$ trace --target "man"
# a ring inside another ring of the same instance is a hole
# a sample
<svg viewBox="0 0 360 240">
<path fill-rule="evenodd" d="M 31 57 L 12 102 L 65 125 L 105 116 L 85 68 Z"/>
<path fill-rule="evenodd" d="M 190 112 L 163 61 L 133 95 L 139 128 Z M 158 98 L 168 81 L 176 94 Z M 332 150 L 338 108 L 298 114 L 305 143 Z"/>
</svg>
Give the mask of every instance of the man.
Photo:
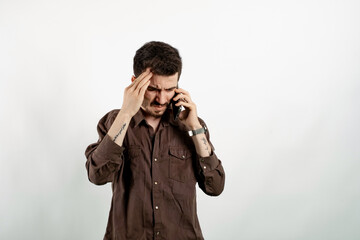
<svg viewBox="0 0 360 240">
<path fill-rule="evenodd" d="M 112 181 L 113 197 L 106 231 L 104 239 L 109 240 L 134 239 L 138 240 L 157 239 L 178 240 L 189 239 L 203 239 L 196 211 L 196 193 L 195 189 L 196 181 L 204 193 L 213 196 L 219 195 L 223 191 L 225 175 L 221 162 L 214 153 L 214 149 L 209 139 L 209 133 L 204 122 L 197 115 L 196 104 L 192 101 L 188 92 L 178 87 L 178 82 L 182 67 L 182 62 L 178 50 L 163 42 L 148 42 L 138 50 L 134 58 L 134 75 L 131 83 L 125 90 L 121 110 L 112 110 L 99 121 L 98 128 L 99 140 L 95 143 L 88 146 L 85 153 L 87 160 L 86 164 L 89 180 L 95 184 L 101 185 Z M 176 119 L 173 112 L 173 108 L 181 106 L 185 107 Z M 177 102 L 174 107 L 170 104 L 172 100 Z"/>
</svg>

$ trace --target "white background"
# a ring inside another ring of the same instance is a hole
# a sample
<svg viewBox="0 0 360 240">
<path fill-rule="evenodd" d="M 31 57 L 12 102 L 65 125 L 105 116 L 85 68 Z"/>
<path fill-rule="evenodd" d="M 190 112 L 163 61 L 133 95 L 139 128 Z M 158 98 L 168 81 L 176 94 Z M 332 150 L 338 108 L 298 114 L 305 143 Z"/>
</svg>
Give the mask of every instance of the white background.
<svg viewBox="0 0 360 240">
<path fill-rule="evenodd" d="M 96 125 L 99 119 L 110 110 L 121 107 L 123 90 L 130 82 L 132 71 L 132 60 L 136 50 L 146 42 L 153 40 L 165 41 L 178 48 L 184 62 L 180 86 L 188 90 L 197 104 L 199 115 L 207 122 L 218 157 L 222 160 L 226 173 L 226 186 L 222 195 L 214 199 L 198 191 L 198 213 L 205 238 L 209 240 L 228 239 L 257 240 L 360 240 L 360 127 L 360 2 L 353 0 L 327 0 L 277 1 L 261 0 L 231 1 L 167 1 L 163 0 L 145 1 L 56 0 L 42 1 L 0 0 L 0 134 L 0 239 L 22 240 L 27 239 L 76 239 L 99 240 L 104 236 L 112 191 L 109 184 L 98 188 L 87 180 L 84 152 L 88 144 L 97 141 Z"/>
</svg>

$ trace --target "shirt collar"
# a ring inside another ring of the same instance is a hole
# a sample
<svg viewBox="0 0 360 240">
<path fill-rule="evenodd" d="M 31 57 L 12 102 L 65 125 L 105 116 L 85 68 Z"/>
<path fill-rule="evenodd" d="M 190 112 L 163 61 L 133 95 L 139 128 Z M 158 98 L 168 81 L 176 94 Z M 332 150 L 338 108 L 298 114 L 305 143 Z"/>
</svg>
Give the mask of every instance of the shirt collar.
<svg viewBox="0 0 360 240">
<path fill-rule="evenodd" d="M 141 108 L 140 109 L 133 117 L 133 124 L 134 124 L 133 126 L 135 127 L 139 125 L 142 121 L 145 121 L 145 117 Z"/>
<path fill-rule="evenodd" d="M 173 110 L 172 109 L 171 104 L 164 114 L 161 122 L 164 126 L 168 126 L 169 124 L 173 126 L 178 127 L 182 126 L 182 124 L 179 119 L 174 120 Z"/>
<path fill-rule="evenodd" d="M 172 109 L 170 108 L 168 108 L 163 115 L 161 120 L 160 123 L 160 124 L 164 126 L 168 126 L 170 124 L 174 126 L 178 126 L 179 124 L 179 120 L 174 120 L 173 117 Z M 140 108 L 138 112 L 133 116 L 133 127 L 137 127 L 142 121 L 146 121 L 143 110 Z"/>
</svg>

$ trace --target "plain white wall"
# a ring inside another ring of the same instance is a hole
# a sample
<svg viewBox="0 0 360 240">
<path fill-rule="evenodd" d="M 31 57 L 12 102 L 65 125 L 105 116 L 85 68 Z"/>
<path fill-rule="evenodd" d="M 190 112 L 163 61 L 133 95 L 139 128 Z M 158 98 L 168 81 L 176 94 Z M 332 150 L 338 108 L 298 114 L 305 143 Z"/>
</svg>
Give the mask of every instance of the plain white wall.
<svg viewBox="0 0 360 240">
<path fill-rule="evenodd" d="M 97 140 L 96 123 L 109 110 L 121 107 L 123 88 L 129 84 L 132 73 L 132 59 L 136 50 L 147 41 L 156 40 L 168 42 L 180 50 L 184 63 L 180 85 L 189 91 L 197 104 L 199 115 L 207 122 L 217 154 L 222 161 L 227 175 L 225 192 L 217 198 L 209 197 L 198 190 L 198 213 L 205 238 L 209 240 L 226 239 L 261 240 L 354 240 L 360 238 L 360 136 L 360 13 L 360 2 L 355 0 L 327 1 L 323 0 L 283 1 L 250 0 L 242 1 L 167 1 L 163 0 L 145 1 L 50 0 L 42 1 L 0 0 L 0 133 L 0 239 L 89 239 L 102 239 L 110 205 L 111 185 L 98 187 L 87 181 L 84 152 L 87 145 Z"/>
</svg>

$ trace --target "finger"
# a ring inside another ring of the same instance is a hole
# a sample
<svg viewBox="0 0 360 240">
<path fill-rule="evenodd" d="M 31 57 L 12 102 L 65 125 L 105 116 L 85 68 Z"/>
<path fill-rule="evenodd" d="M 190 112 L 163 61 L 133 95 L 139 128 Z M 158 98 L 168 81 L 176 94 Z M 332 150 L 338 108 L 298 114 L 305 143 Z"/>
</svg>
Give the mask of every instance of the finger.
<svg viewBox="0 0 360 240">
<path fill-rule="evenodd" d="M 186 102 L 187 103 L 191 103 L 191 99 L 186 96 L 185 97 L 180 99 L 180 101 Z"/>
<path fill-rule="evenodd" d="M 148 82 L 150 82 L 150 80 L 153 75 L 154 74 L 150 73 L 144 77 L 135 87 L 135 92 L 136 90 L 140 91 L 141 88 Z"/>
<path fill-rule="evenodd" d="M 175 104 L 177 107 L 178 105 L 178 107 L 182 105 L 184 107 L 188 109 L 192 110 L 194 106 L 192 103 L 184 102 L 179 102 Z"/>
<path fill-rule="evenodd" d="M 191 101 L 191 100 L 188 96 L 184 95 L 182 95 L 182 96 L 179 100 L 179 101 L 184 102 L 190 103 Z"/>
<path fill-rule="evenodd" d="M 141 79 L 140 79 L 135 83 L 133 87 L 135 91 L 136 90 L 139 90 L 140 87 L 149 80 L 150 80 L 150 79 L 153 75 L 153 73 L 149 72 L 145 74 L 144 74 Z"/>
<path fill-rule="evenodd" d="M 149 69 L 147 69 L 144 71 L 137 77 L 136 78 L 134 81 L 135 83 L 141 81 L 145 76 L 151 72 Z"/>
<path fill-rule="evenodd" d="M 133 80 L 132 81 L 130 85 L 128 86 L 130 87 L 137 83 L 140 79 L 143 79 L 141 78 L 145 75 L 144 74 L 149 70 L 147 69 L 143 72 L 137 77 Z M 135 77 L 134 75 L 133 77 Z"/>
<path fill-rule="evenodd" d="M 177 95 L 173 98 L 175 102 L 176 101 L 180 99 L 183 98 L 184 95 L 180 92 L 181 93 L 177 93 Z"/>
<path fill-rule="evenodd" d="M 176 95 L 176 92 L 173 97 L 173 101 L 177 101 L 179 99 L 179 95 L 180 94 Z"/>
<path fill-rule="evenodd" d="M 143 76 L 151 72 L 150 68 L 146 68 L 137 78 L 138 79 L 142 79 L 140 78 L 145 77 Z"/>
<path fill-rule="evenodd" d="M 175 97 L 174 96 L 174 101 L 179 101 L 177 100 L 184 102 L 192 102 L 190 97 L 181 93 L 179 94 Z"/>
<path fill-rule="evenodd" d="M 141 80 L 142 80 L 149 74 L 151 73 L 150 68 L 148 68 L 143 72 L 132 82 L 131 86 L 134 86 L 135 89 Z"/>
<path fill-rule="evenodd" d="M 184 94 L 185 95 L 189 95 L 190 96 L 189 92 L 188 92 L 185 90 L 181 88 L 177 88 L 176 90 L 175 88 L 175 92 Z"/>
<path fill-rule="evenodd" d="M 145 91 L 151 82 L 149 78 L 146 82 L 145 80 L 140 82 L 137 88 L 140 93 L 144 88 L 145 90 L 143 91 Z"/>
<path fill-rule="evenodd" d="M 148 87 L 150 83 L 150 81 L 148 81 L 142 86 L 144 87 L 140 88 L 139 94 L 140 96 L 144 96 L 145 92 Z"/>
</svg>

